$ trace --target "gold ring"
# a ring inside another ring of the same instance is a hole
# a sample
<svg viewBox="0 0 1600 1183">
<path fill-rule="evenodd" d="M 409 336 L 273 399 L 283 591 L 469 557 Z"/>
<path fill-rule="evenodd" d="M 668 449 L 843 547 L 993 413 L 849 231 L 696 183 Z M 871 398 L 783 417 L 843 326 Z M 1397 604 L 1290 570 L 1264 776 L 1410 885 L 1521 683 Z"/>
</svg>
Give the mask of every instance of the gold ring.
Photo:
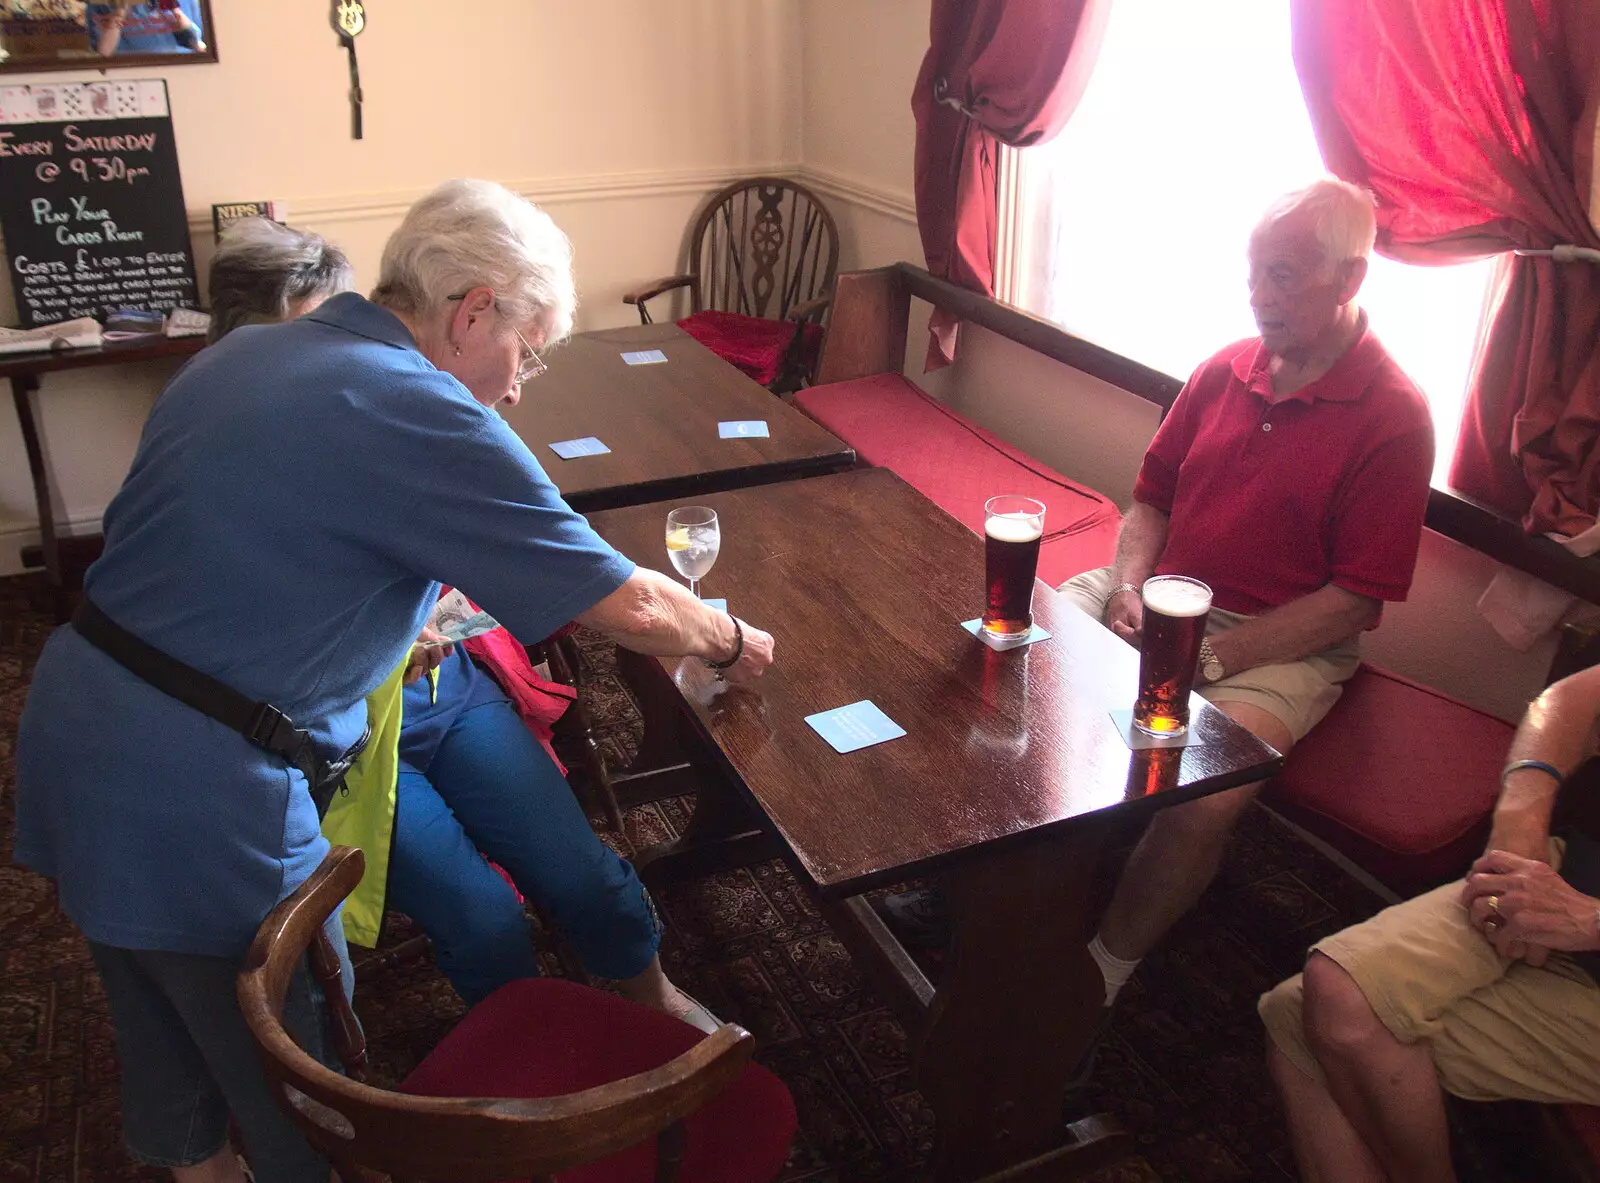
<svg viewBox="0 0 1600 1183">
<path fill-rule="evenodd" d="M 1499 899 L 1498 895 L 1490 895 L 1486 901 L 1487 907 L 1490 912 L 1497 915 L 1499 912 Z"/>
</svg>

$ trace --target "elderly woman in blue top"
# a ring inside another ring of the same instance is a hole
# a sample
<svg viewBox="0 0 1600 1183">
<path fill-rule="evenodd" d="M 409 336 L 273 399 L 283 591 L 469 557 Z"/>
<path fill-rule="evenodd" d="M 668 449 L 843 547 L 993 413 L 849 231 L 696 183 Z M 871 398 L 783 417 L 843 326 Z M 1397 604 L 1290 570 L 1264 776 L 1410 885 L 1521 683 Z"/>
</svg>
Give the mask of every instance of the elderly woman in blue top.
<svg viewBox="0 0 1600 1183">
<path fill-rule="evenodd" d="M 367 877 L 344 909 L 346 938 L 365 945 L 375 941 L 385 898 L 420 923 L 435 942 L 438 964 L 469 1004 L 481 1000 L 506 982 L 538 973 L 528 921 L 520 898 L 478 852 L 490 854 L 518 887 L 559 924 L 591 974 L 616 981 L 622 994 L 714 1031 L 716 1020 L 666 978 L 657 955 L 661 932 L 652 901 L 630 866 L 595 836 L 560 772 L 491 675 L 453 647 L 418 646 L 402 698 L 396 679 L 367 701 L 376 736 L 350 779 L 353 796 L 336 798 L 322 829 L 332 840 L 361 847 L 368 852 Z M 351 286 L 352 270 L 343 253 L 320 237 L 257 217 L 231 223 L 212 258 L 209 279 L 212 342 L 247 324 L 277 323 L 303 315 Z M 372 717 L 404 704 L 397 734 Z M 419 678 L 423 659 L 438 668 L 432 678 Z"/>
<path fill-rule="evenodd" d="M 542 637 L 573 618 L 639 652 L 730 660 L 729 681 L 756 677 L 772 659 L 772 638 L 702 604 L 668 577 L 633 566 L 565 505 L 534 457 L 491 408 L 516 397 L 539 349 L 569 333 L 575 300 L 568 242 L 542 212 L 497 185 L 454 180 L 416 203 L 387 245 L 372 301 L 346 292 L 288 325 L 244 327 L 193 359 L 154 406 L 130 474 L 105 515 L 106 552 L 87 574 L 85 595 L 116 623 L 156 648 L 309 727 L 327 758 L 347 751 L 365 730 L 364 700 L 409 653 L 443 581 L 464 588 L 517 636 Z M 304 776 L 219 723 L 157 690 L 67 627 L 54 634 L 36 669 L 18 738 L 18 860 L 56 879 L 63 908 L 87 936 L 109 994 L 125 1074 L 124 1129 L 131 1150 L 184 1183 L 242 1178 L 225 1143 L 228 1111 L 238 1120 L 258 1183 L 324 1183 L 329 1171 L 272 1104 L 233 996 L 235 968 L 267 911 L 307 877 L 328 850 Z M 304 974 L 291 993 L 288 1017 L 309 1049 L 320 1046 L 321 998 Z"/>
</svg>

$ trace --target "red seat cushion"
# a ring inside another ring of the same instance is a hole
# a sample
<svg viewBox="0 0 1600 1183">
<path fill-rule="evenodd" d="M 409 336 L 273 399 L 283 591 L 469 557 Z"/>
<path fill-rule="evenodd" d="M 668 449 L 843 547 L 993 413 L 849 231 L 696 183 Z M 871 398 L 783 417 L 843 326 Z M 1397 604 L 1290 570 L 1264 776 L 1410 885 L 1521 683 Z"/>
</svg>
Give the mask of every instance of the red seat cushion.
<svg viewBox="0 0 1600 1183">
<path fill-rule="evenodd" d="M 1600 1164 L 1600 1107 L 1573 1104 L 1563 1106 L 1562 1111 L 1572 1131 L 1598 1167 Z"/>
<path fill-rule="evenodd" d="M 417 1095 L 453 1097 L 538 1098 L 573 1093 L 657 1067 L 692 1048 L 704 1035 L 671 1016 L 596 989 L 554 979 L 529 979 L 505 985 L 475 1007 L 404 1080 L 400 1091 Z M 767 1070 L 751 1063 L 734 1083 L 688 1118 L 689 1149 L 679 1178 L 685 1183 L 765 1183 L 782 1169 L 796 1125 L 795 1109 L 787 1088 Z M 648 1183 L 655 1175 L 655 1144 L 653 1138 L 609 1158 L 563 1172 L 560 1183 Z"/>
<path fill-rule="evenodd" d="M 1334 847 L 1402 895 L 1410 895 L 1461 874 L 1482 851 L 1498 791 L 1498 781 L 1514 729 L 1512 725 L 1422 685 L 1375 667 L 1361 665 L 1328 716 L 1292 751 L 1283 770 L 1266 790 L 1265 802 Z"/>
<path fill-rule="evenodd" d="M 1081 572 L 1111 562 L 1121 515 L 1112 501 L 1093 490 L 1073 482 L 927 395 L 900 374 L 880 374 L 811 388 L 796 393 L 794 404 L 853 447 L 864 462 L 890 469 L 976 533 L 984 530 L 984 501 L 998 494 L 1018 494 L 1038 499 L 1047 506 L 1045 539 L 1041 549 L 1038 576 L 1053 586 Z"/>
<path fill-rule="evenodd" d="M 794 321 L 774 320 L 715 310 L 705 310 L 680 320 L 676 324 L 703 345 L 763 386 L 770 385 L 782 374 L 784 360 L 794 342 L 797 326 Z M 807 321 L 801 328 L 802 342 L 799 361 L 808 373 L 820 346 L 822 331 L 819 325 Z"/>
</svg>

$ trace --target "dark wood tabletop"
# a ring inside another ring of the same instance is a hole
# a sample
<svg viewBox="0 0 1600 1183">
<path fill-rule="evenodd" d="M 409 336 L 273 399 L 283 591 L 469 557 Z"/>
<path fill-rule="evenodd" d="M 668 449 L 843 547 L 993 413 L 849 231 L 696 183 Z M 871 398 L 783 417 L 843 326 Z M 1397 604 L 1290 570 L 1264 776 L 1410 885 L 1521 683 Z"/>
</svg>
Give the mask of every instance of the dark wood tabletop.
<svg viewBox="0 0 1600 1183">
<path fill-rule="evenodd" d="M 796 483 L 745 489 L 697 499 L 719 511 L 721 555 L 701 586 L 702 595 L 728 598 L 730 611 L 775 635 L 776 663 L 759 681 L 692 707 L 700 723 L 801 867 L 825 896 L 842 896 L 938 868 L 974 851 L 1065 826 L 1099 811 L 1148 809 L 1267 777 L 1282 762 L 1275 752 L 1196 696 L 1191 724 L 1203 744 L 1133 752 L 1115 729 L 1109 709 L 1132 706 L 1137 676 L 1137 653 L 1041 583 L 1034 599 L 1035 620 L 1054 635 L 1047 641 L 1004 653 L 993 652 L 958 626 L 982 611 L 983 541 L 887 470 L 867 469 Z M 805 716 L 869 698 L 909 733 L 904 737 L 841 756 L 805 723 Z M 590 519 L 603 536 L 638 562 L 670 572 L 663 546 L 665 503 L 594 514 Z"/>
<path fill-rule="evenodd" d="M 570 504 L 580 512 L 837 471 L 855 462 L 850 447 L 671 324 L 652 324 L 578 334 L 550 354 L 548 372 L 526 385 L 519 405 L 500 408 L 506 421 L 529 446 Z M 550 443 L 594 436 L 612 450 L 609 454 L 564 460 L 549 449 Z M 719 439 L 718 422 L 759 419 L 768 422 L 770 437 Z M 627 365 L 621 354 L 659 349 L 668 358 L 664 364 Z"/>
</svg>

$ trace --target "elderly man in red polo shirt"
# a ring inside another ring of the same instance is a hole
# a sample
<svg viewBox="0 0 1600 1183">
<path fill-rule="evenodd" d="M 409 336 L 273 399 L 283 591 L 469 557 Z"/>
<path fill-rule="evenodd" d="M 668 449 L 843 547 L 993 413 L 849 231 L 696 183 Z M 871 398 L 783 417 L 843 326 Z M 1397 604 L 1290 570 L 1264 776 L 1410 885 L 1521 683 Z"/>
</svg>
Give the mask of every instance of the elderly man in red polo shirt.
<svg viewBox="0 0 1600 1183">
<path fill-rule="evenodd" d="M 1412 579 L 1433 462 L 1432 422 L 1424 398 L 1383 348 L 1355 302 L 1375 235 L 1373 202 L 1364 189 L 1326 178 L 1276 201 L 1253 231 L 1248 248 L 1250 301 L 1261 336 L 1227 346 L 1195 370 L 1147 449 L 1111 567 L 1076 576 L 1060 590 L 1135 646 L 1143 623 L 1140 585 L 1154 573 L 1191 575 L 1212 587 L 1214 603 L 1195 684 L 1203 696 L 1273 747 L 1285 753 L 1327 713 L 1358 664 L 1357 638 L 1379 622 L 1382 602 L 1403 600 Z M 1197 900 L 1214 876 L 1235 821 L 1261 787 L 1257 783 L 1158 812 L 1129 859 L 1091 948 L 1105 979 L 1108 1008 L 1141 959 Z"/>
</svg>

